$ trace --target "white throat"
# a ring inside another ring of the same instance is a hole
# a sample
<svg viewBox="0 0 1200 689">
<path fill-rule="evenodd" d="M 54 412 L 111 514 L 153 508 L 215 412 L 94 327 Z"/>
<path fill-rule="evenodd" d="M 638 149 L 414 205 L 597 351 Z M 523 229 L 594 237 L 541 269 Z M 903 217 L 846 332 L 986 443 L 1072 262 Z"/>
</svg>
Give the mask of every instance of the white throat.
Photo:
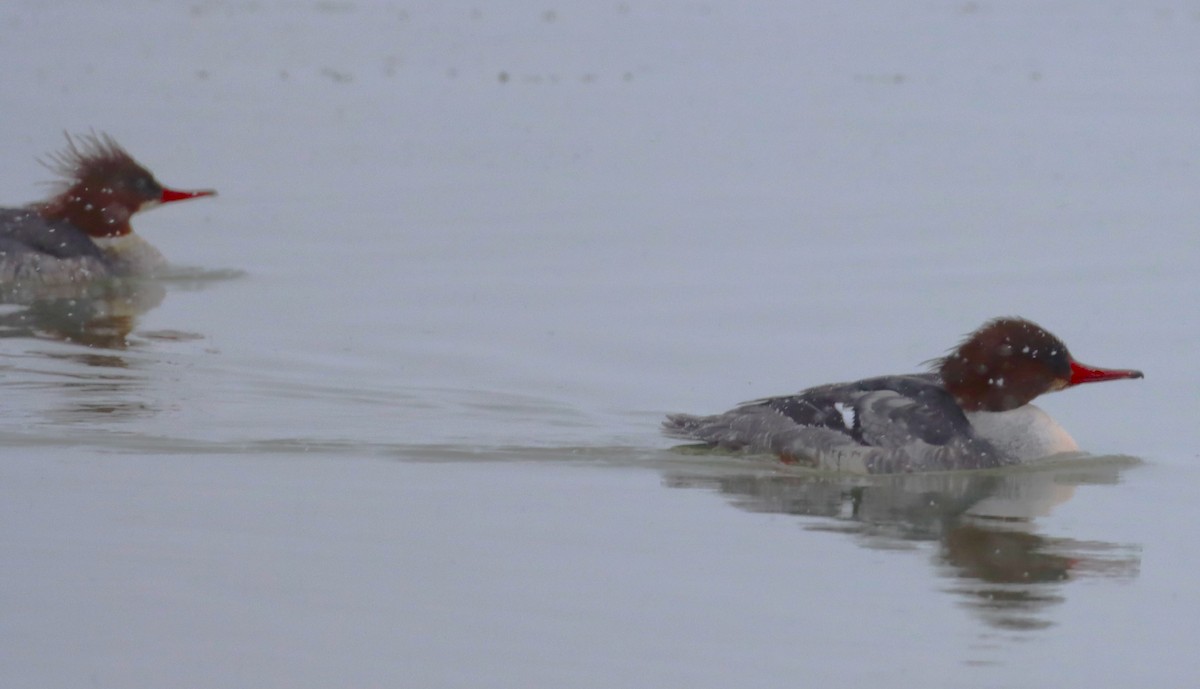
<svg viewBox="0 0 1200 689">
<path fill-rule="evenodd" d="M 1079 447 L 1071 436 L 1046 413 L 1031 403 L 1013 410 L 1001 412 L 968 412 L 966 416 L 972 425 L 977 436 L 990 442 L 1002 453 L 1023 462 L 1041 458 L 1060 453 L 1078 451 Z"/>
<path fill-rule="evenodd" d="M 92 238 L 94 243 L 101 249 L 115 272 L 122 275 L 150 275 L 162 272 L 167 266 L 166 260 L 158 250 L 135 233 L 131 232 L 125 235 L 116 237 Z"/>
</svg>

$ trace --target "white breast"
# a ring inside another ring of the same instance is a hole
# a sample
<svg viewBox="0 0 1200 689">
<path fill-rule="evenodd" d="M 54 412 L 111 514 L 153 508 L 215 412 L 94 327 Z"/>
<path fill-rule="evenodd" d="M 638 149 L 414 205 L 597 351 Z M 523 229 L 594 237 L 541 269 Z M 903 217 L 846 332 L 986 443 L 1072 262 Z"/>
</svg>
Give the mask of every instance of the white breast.
<svg viewBox="0 0 1200 689">
<path fill-rule="evenodd" d="M 120 275 L 152 275 L 160 273 L 167 267 L 167 262 L 159 251 L 136 234 L 132 232 L 123 236 L 108 238 L 93 238 L 94 243 L 104 252 L 114 272 Z"/>
<path fill-rule="evenodd" d="M 999 412 L 968 412 L 967 417 L 974 429 L 977 436 L 990 442 L 1001 452 L 1022 462 L 1037 459 L 1058 453 L 1079 451 L 1079 447 L 1071 436 L 1046 413 L 1030 403 L 1011 411 Z"/>
</svg>

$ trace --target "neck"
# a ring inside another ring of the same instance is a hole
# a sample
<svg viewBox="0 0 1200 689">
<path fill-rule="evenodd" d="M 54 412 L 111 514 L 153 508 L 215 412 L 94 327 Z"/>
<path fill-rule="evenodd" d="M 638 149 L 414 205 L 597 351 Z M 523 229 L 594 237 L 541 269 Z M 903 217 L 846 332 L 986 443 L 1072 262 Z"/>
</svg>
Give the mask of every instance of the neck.
<svg viewBox="0 0 1200 689">
<path fill-rule="evenodd" d="M 91 200 L 74 187 L 62 194 L 43 203 L 35 205 L 37 213 L 47 220 L 62 220 L 78 228 L 94 239 L 119 237 L 127 235 L 132 231 L 129 221 L 132 213 L 123 205 L 111 199 L 104 203 L 97 203 Z"/>
<path fill-rule="evenodd" d="M 1078 451 L 1079 447 L 1070 435 L 1051 417 L 1035 405 L 1027 404 L 1011 410 L 1002 412 L 972 411 L 967 413 L 967 417 L 978 437 L 991 443 L 999 452 L 1019 462 L 1026 462 L 1061 453 Z"/>
<path fill-rule="evenodd" d="M 162 274 L 168 266 L 167 261 L 158 250 L 135 233 L 130 233 L 116 237 L 93 238 L 94 243 L 103 251 L 110 267 L 119 275 L 130 275 L 149 276 Z"/>
</svg>

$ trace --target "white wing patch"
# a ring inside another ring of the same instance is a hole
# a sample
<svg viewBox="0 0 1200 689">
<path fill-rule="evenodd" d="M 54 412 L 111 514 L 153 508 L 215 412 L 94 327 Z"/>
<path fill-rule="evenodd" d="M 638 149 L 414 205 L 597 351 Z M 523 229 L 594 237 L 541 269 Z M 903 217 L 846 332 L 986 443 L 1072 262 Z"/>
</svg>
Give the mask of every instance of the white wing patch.
<svg viewBox="0 0 1200 689">
<path fill-rule="evenodd" d="M 846 428 L 852 430 L 855 426 L 856 414 L 853 406 L 840 402 L 836 402 L 833 406 L 837 412 L 841 415 Z"/>
</svg>

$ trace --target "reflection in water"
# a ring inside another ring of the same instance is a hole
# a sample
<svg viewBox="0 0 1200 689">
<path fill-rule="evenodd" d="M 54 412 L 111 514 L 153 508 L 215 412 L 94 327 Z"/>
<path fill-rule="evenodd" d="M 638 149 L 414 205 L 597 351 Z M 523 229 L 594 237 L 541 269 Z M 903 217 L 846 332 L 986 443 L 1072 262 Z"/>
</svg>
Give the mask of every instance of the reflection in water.
<svg viewBox="0 0 1200 689">
<path fill-rule="evenodd" d="M 8 388 L 24 389 L 27 398 L 34 398 L 38 392 L 52 392 L 53 406 L 44 412 L 53 423 L 73 423 L 104 419 L 137 418 L 155 411 L 139 398 L 146 379 L 135 371 L 136 366 L 124 352 L 130 348 L 130 335 L 139 316 L 160 304 L 166 291 L 158 282 L 136 280 L 104 280 L 64 289 L 28 294 L 9 291 L 0 296 L 8 305 L 0 315 L 0 339 L 25 339 L 68 343 L 79 347 L 22 347 L 20 352 L 6 356 L 9 362 Z"/>
<path fill-rule="evenodd" d="M 0 285 L 0 338 L 30 338 L 70 342 L 94 348 L 123 350 L 131 346 L 128 338 L 140 316 L 160 305 L 165 297 L 167 285 L 179 290 L 203 289 L 217 282 L 245 277 L 245 272 L 231 269 L 210 270 L 172 266 L 167 272 L 153 279 L 124 278 L 102 279 L 69 285 Z M 199 338 L 195 334 L 171 331 L 159 333 L 143 333 L 146 339 L 174 340 Z M 111 360 L 100 365 L 111 365 Z"/>
<path fill-rule="evenodd" d="M 1121 470 L 1138 462 L 1128 457 L 1065 459 L 1052 464 L 993 472 L 972 472 L 879 477 L 851 477 L 776 471 L 754 474 L 740 472 L 720 474 L 669 472 L 665 480 L 668 486 L 717 490 L 740 509 L 826 518 L 806 523 L 808 529 L 848 534 L 865 547 L 885 549 L 912 548 L 923 542 L 937 542 L 936 558 L 939 574 L 953 581 L 946 590 L 962 597 L 963 604 L 978 613 L 987 624 L 1006 629 L 1035 629 L 1051 625 L 1044 614 L 1049 607 L 1065 601 L 1066 583 L 1087 576 L 1136 577 L 1141 563 L 1138 546 L 1076 540 L 1037 533 L 1033 521 L 1069 499 L 1078 485 L 1117 483 Z"/>
<path fill-rule="evenodd" d="M 75 285 L 40 286 L 35 290 L 9 286 L 0 289 L 0 342 L 11 342 L 1 353 L 8 390 L 24 390 L 23 399 L 30 401 L 39 393 L 51 392 L 55 404 L 47 411 L 37 404 L 53 423 L 71 423 L 144 417 L 158 412 L 158 405 L 147 392 L 148 378 L 141 368 L 155 359 L 137 355 L 136 350 L 154 341 L 194 339 L 201 336 L 173 331 L 140 334 L 136 339 L 131 337 L 140 317 L 161 304 L 167 292 L 162 279 L 115 279 L 96 280 Z M 187 286 L 205 284 L 241 275 L 231 271 L 208 272 L 185 269 L 167 280 Z M 15 344 L 21 339 L 44 343 L 39 345 Z"/>
<path fill-rule="evenodd" d="M 116 279 L 99 281 L 31 294 L 9 289 L 0 293 L 0 303 L 10 305 L 0 317 L 0 338 L 24 338 L 47 339 L 76 343 L 89 347 L 120 350 L 128 346 L 127 338 L 135 324 L 138 316 L 158 306 L 165 296 L 165 287 L 154 281 Z"/>
</svg>

